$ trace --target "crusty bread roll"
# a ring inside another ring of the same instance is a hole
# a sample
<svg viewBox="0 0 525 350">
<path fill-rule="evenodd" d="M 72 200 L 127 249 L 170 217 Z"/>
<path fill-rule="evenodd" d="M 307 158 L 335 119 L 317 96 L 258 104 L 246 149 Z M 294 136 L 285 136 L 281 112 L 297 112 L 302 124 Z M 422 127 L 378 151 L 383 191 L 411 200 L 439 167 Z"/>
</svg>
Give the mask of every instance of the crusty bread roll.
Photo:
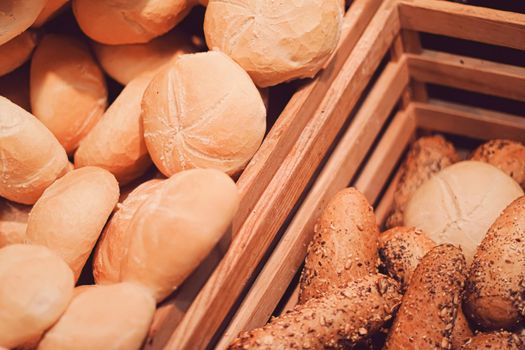
<svg viewBox="0 0 525 350">
<path fill-rule="evenodd" d="M 468 262 L 471 261 L 478 246 L 491 224 L 496 219 L 503 209 L 515 199 L 523 194 L 521 187 L 510 177 L 492 165 L 475 161 L 463 161 L 450 166 L 435 175 L 417 190 L 407 204 L 404 214 L 404 221 L 407 226 L 412 226 L 422 229 L 436 244 L 449 243 L 461 246 Z"/>
<path fill-rule="evenodd" d="M 163 36 L 154 39 L 149 42 L 141 44 L 117 45 L 106 45 L 97 43 L 93 43 L 94 52 L 99 62 L 106 73 L 121 84 L 125 85 L 138 76 L 144 74 L 153 74 L 176 57 L 180 55 L 190 53 L 196 51 L 192 48 L 190 37 L 178 30 L 174 30 Z"/>
<path fill-rule="evenodd" d="M 85 167 L 69 172 L 50 186 L 36 203 L 30 213 L 27 229 L 27 238 L 30 243 L 44 245 L 55 251 L 69 264 L 77 279 L 119 197 L 119 189 L 118 184 L 113 175 L 103 169 L 94 167 Z"/>
<path fill-rule="evenodd" d="M 497 331 L 499 332 L 483 333 L 479 333 L 474 336 L 465 343 L 462 347 L 456 349 L 465 350 L 479 350 L 483 349 L 498 350 L 523 350 L 525 347 L 524 339 L 520 335 L 504 331 Z"/>
<path fill-rule="evenodd" d="M 19 35 L 32 25 L 48 0 L 2 0 L 0 3 L 0 46 Z"/>
<path fill-rule="evenodd" d="M 65 312 L 59 320 L 45 335 L 38 347 L 39 350 L 90 350 L 94 349 L 103 350 L 138 350 L 143 342 L 154 314 L 155 308 L 155 301 L 149 293 L 142 287 L 128 283 L 121 283 L 104 286 L 90 287 L 82 291 L 75 296 Z"/>
<path fill-rule="evenodd" d="M 37 43 L 37 36 L 35 32 L 30 30 L 28 30 L 0 46 L 0 76 L 2 76 L 13 71 L 27 61 L 31 55 Z"/>
<path fill-rule="evenodd" d="M 140 1 L 106 0 L 73 0 L 72 4 L 75 17 L 83 32 L 92 39 L 101 43 L 114 45 L 140 43 L 144 43 L 171 30 L 190 10 L 195 2 L 190 0 L 144 0 Z"/>
<path fill-rule="evenodd" d="M 50 184 L 67 171 L 68 160 L 65 152 L 56 139 L 46 127 L 32 115 L 0 95 L 0 155 L 0 165 L 2 181 L 0 181 L 0 196 L 19 203 L 28 204 L 33 204 Z"/>
<path fill-rule="evenodd" d="M 416 190 L 425 182 L 438 172 L 454 163 L 458 162 L 460 158 L 453 145 L 440 135 L 421 137 L 412 144 L 406 157 L 401 166 L 399 183 L 397 183 L 393 199 L 392 212 L 386 221 L 385 227 L 390 228 L 397 226 L 403 226 L 403 215 L 407 203 Z"/>
<path fill-rule="evenodd" d="M 159 302 L 176 289 L 213 249 L 230 224 L 239 205 L 239 196 L 236 184 L 225 174 L 215 169 L 194 169 L 179 173 L 164 181 L 144 202 L 135 213 L 128 227 L 131 237 L 129 247 L 121 269 L 121 280 L 140 283 L 149 289 Z"/>
<path fill-rule="evenodd" d="M 103 74 L 91 55 L 88 46 L 78 39 L 54 34 L 44 36 L 34 53 L 31 63 L 30 90 L 31 105 L 33 114 L 43 122 L 54 134 L 70 155 L 75 150 L 81 140 L 91 129 L 102 116 L 107 102 L 107 91 Z"/>
<path fill-rule="evenodd" d="M 234 1 L 210 0 L 205 15 L 204 28 L 207 45 L 210 49 L 223 51 L 243 67 L 250 75 L 256 84 L 261 87 L 272 86 L 292 79 L 312 77 L 321 69 L 336 47 L 341 33 L 344 8 L 341 0 L 310 0 L 294 1 L 240 0 Z"/>
<path fill-rule="evenodd" d="M 511 140 L 497 139 L 486 142 L 479 147 L 472 153 L 471 160 L 483 161 L 495 166 L 510 176 L 524 188 L 525 188 L 525 145 Z"/>
<path fill-rule="evenodd" d="M 377 241 L 379 233 L 374 213 L 372 208 L 364 196 L 354 188 L 347 188 L 338 192 L 329 202 L 321 214 L 314 229 L 314 236 L 308 248 L 305 264 L 301 277 L 300 286 L 299 302 L 302 303 L 326 293 L 332 289 L 348 282 L 377 272 L 379 260 L 377 249 Z"/>
<path fill-rule="evenodd" d="M 29 92 L 29 66 L 23 66 L 6 75 L 0 77 L 0 95 L 8 99 L 12 102 L 29 112 L 31 111 L 30 105 Z"/>
<path fill-rule="evenodd" d="M 66 308 L 72 296 L 74 285 L 73 275 L 67 264 L 54 253 L 45 247 L 19 244 L 15 244 L 0 249 L 0 346 L 12 348 L 29 343 L 40 337 L 43 332 L 53 325 Z"/>
<path fill-rule="evenodd" d="M 97 284 L 108 284 L 120 281 L 120 273 L 122 261 L 127 255 L 128 248 L 132 239 L 131 232 L 128 228 L 133 216 L 142 203 L 156 190 L 163 181 L 159 179 L 152 179 L 135 188 L 119 206 L 104 229 L 96 249 L 93 264 L 93 272 L 94 278 Z"/>
<path fill-rule="evenodd" d="M 32 27 L 40 27 L 54 16 L 60 10 L 64 7 L 69 0 L 47 0 L 45 5 L 33 24 Z"/>
<path fill-rule="evenodd" d="M 28 217 L 31 207 L 26 205 L 19 204 L 0 198 L 0 248 L 10 244 L 23 243 L 25 242 L 27 223 Z"/>
<path fill-rule="evenodd" d="M 208 52 L 181 56 L 164 70 L 155 76 L 144 94 L 142 105 L 142 113 L 146 143 L 153 162 L 167 177 L 179 171 L 192 168 L 215 168 L 231 174 L 240 172 L 258 149 L 264 136 L 266 125 L 266 114 L 261 95 L 245 71 L 225 54 L 218 52 Z"/>
<path fill-rule="evenodd" d="M 111 172 L 117 179 L 120 185 L 124 185 L 143 174 L 152 164 L 144 139 L 142 121 L 140 117 L 142 96 L 151 79 L 149 76 L 141 76 L 129 83 L 106 111 L 101 119 L 80 143 L 75 155 L 75 168 L 91 165 L 103 168 Z"/>
</svg>

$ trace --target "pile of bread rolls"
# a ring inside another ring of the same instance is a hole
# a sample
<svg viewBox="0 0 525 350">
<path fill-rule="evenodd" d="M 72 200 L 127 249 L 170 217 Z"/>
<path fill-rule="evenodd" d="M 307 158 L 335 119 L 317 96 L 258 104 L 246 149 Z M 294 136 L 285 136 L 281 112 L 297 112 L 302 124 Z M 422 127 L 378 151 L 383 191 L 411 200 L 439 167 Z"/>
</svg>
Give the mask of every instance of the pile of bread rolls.
<svg viewBox="0 0 525 350">
<path fill-rule="evenodd" d="M 211 252 L 229 226 L 239 206 L 239 194 L 233 178 L 239 175 L 258 149 L 266 132 L 266 87 L 301 78 L 311 78 L 323 68 L 334 51 L 341 34 L 344 0 L 261 1 L 257 0 L 146 0 L 142 1 L 86 0 L 3 0 L 0 7 L 0 348 L 74 349 L 138 349 L 142 345 L 157 304 L 175 291 Z M 374 302 L 384 301 L 393 307 L 397 296 L 391 279 L 369 278 L 363 284 L 385 283 L 385 293 L 373 293 L 358 285 L 349 285 L 348 294 L 359 293 Z M 200 23 L 209 51 L 199 45 L 198 30 L 181 29 L 178 24 L 198 5 L 208 6 Z M 93 276 L 95 284 L 76 286 L 81 275 Z M 336 306 L 337 298 L 326 303 Z"/>
<path fill-rule="evenodd" d="M 387 230 L 380 234 L 373 210 L 363 195 L 353 188 L 343 189 L 332 198 L 323 210 L 314 228 L 314 236 L 309 246 L 301 277 L 298 306 L 276 317 L 263 327 L 243 333 L 230 345 L 230 349 L 334 349 L 361 348 L 394 350 L 415 349 L 525 349 L 524 323 L 525 319 L 525 197 L 523 191 L 525 184 L 525 146 L 512 140 L 493 140 L 481 145 L 466 160 L 462 160 L 453 145 L 440 135 L 423 137 L 415 141 L 402 165 L 400 179 L 396 186 L 392 213 L 386 222 Z"/>
</svg>

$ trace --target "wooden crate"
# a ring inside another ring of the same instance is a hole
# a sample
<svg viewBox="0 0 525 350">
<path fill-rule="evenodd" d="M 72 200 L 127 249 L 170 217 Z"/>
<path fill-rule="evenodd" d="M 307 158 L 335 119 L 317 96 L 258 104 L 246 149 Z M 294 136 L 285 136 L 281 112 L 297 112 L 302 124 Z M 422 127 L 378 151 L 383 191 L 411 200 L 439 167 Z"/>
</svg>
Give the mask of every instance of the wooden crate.
<svg viewBox="0 0 525 350">
<path fill-rule="evenodd" d="M 525 142 L 525 60 L 516 65 L 479 58 L 486 51 L 511 50 L 525 58 L 525 15 L 435 0 L 385 0 L 346 61 L 321 105 L 325 113 L 348 117 L 349 126 L 341 137 L 306 197 L 236 312 L 216 348 L 224 349 L 240 332 L 264 325 L 272 314 L 276 315 L 297 303 L 297 276 L 305 258 L 307 246 L 313 235 L 313 227 L 320 211 L 335 193 L 350 184 L 361 190 L 375 207 L 379 223 L 383 223 L 390 210 L 398 174 L 399 162 L 417 133 L 426 131 L 445 133 L 471 147 L 487 139 L 507 138 Z M 478 107 L 485 101 L 474 99 L 474 106 L 429 97 L 429 88 L 435 85 L 486 95 L 483 100 L 489 99 L 493 96 L 517 101 L 517 115 Z M 421 45 L 421 37 L 431 35 L 451 42 L 459 39 L 477 43 L 481 50 L 469 52 L 468 56 L 429 49 Z M 374 79 L 364 95 L 363 88 L 374 74 Z M 308 165 L 308 156 L 295 159 Z"/>
</svg>

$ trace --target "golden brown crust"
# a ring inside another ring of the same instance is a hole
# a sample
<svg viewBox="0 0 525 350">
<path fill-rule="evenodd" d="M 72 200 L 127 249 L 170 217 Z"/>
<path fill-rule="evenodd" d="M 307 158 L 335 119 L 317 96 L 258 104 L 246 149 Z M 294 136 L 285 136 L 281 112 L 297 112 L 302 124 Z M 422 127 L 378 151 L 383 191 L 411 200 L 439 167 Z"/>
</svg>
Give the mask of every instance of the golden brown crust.
<svg viewBox="0 0 525 350">
<path fill-rule="evenodd" d="M 393 210 L 386 222 L 386 227 L 390 228 L 403 225 L 403 215 L 406 204 L 416 190 L 420 186 L 434 174 L 448 166 L 459 161 L 459 157 L 453 145 L 440 135 L 421 137 L 413 143 L 401 167 L 401 175 L 394 195 Z"/>
<path fill-rule="evenodd" d="M 368 276 L 362 279 L 353 281 L 329 294 L 325 294 L 319 298 L 314 298 L 286 313 L 272 320 L 265 326 L 243 334 L 230 345 L 229 350 L 270 349 L 343 349 L 355 344 L 379 330 L 385 322 L 390 319 L 400 300 L 397 282 L 388 277 L 376 274 Z"/>
<path fill-rule="evenodd" d="M 348 282 L 377 272 L 379 258 L 377 252 L 377 241 L 379 233 L 373 210 L 364 196 L 354 188 L 346 188 L 337 193 L 329 202 L 319 218 L 314 230 L 314 236 L 309 246 L 303 271 L 301 276 L 299 302 L 303 303 L 312 298 L 318 297 L 332 289 Z"/>
<path fill-rule="evenodd" d="M 474 334 L 471 329 L 467 319 L 462 309 L 461 302 L 458 308 L 457 315 L 451 337 L 451 341 L 452 349 L 460 349 L 462 345 L 470 339 Z"/>
<path fill-rule="evenodd" d="M 478 326 L 487 330 L 507 329 L 516 325 L 524 319 L 525 309 L 525 195 L 510 204 L 495 221 L 488 231 L 477 251 L 472 264 L 467 284 L 464 304 L 467 317 Z"/>
<path fill-rule="evenodd" d="M 448 244 L 444 244 L 433 248 L 422 260 L 414 272 L 411 282 L 403 298 L 401 305 L 389 334 L 385 349 L 393 350 L 404 349 L 451 349 L 451 336 L 460 301 L 466 273 L 466 264 L 464 256 L 458 248 Z"/>
<path fill-rule="evenodd" d="M 0 46 L 19 35 L 32 25 L 48 0 L 2 0 L 2 5 L 0 13 Z"/>
<path fill-rule="evenodd" d="M 472 154 L 471 159 L 486 162 L 498 168 L 510 176 L 524 188 L 525 188 L 525 146 L 518 142 L 510 140 L 500 139 L 495 139 L 487 142 L 478 147 Z"/>
<path fill-rule="evenodd" d="M 522 337 L 516 334 L 504 331 L 499 332 L 485 333 L 480 333 L 474 336 L 468 340 L 461 348 L 461 350 L 478 350 L 482 349 L 503 350 L 525 350 L 525 344 Z"/>
</svg>

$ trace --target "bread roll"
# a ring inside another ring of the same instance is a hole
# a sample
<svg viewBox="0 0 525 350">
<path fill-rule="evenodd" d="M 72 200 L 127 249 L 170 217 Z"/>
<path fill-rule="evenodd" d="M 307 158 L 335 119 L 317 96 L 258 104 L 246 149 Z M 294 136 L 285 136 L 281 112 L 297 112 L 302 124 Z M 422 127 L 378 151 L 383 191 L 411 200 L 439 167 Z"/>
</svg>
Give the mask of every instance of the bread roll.
<svg viewBox="0 0 525 350">
<path fill-rule="evenodd" d="M 167 177 L 179 171 L 192 168 L 216 168 L 231 175 L 240 172 L 258 149 L 264 136 L 266 125 L 266 112 L 260 93 L 243 69 L 221 52 L 207 52 L 181 56 L 163 72 L 156 75 L 146 90 L 142 103 L 145 138 L 147 147 L 154 163 Z"/>
<path fill-rule="evenodd" d="M 77 168 L 90 165 L 103 168 L 111 172 L 117 179 L 120 185 L 124 185 L 143 174 L 152 164 L 144 140 L 142 122 L 140 118 L 142 96 L 151 79 L 149 76 L 141 76 L 129 83 L 107 110 L 99 121 L 81 142 L 75 154 L 75 164 Z"/>
<path fill-rule="evenodd" d="M 477 251 L 472 264 L 466 288 L 464 307 L 467 317 L 479 327 L 490 330 L 505 329 L 510 329 L 524 320 L 525 312 L 525 195 L 510 204 L 494 222 L 487 233 Z"/>
<path fill-rule="evenodd" d="M 0 46 L 19 35 L 32 25 L 48 0 L 2 0 L 0 4 Z"/>
<path fill-rule="evenodd" d="M 33 27 L 39 27 L 41 26 L 50 19 L 61 9 L 67 4 L 69 0 L 47 0 L 47 1 L 43 9 L 38 16 L 32 26 Z"/>
<path fill-rule="evenodd" d="M 154 39 L 149 42 L 141 44 L 117 45 L 108 45 L 93 43 L 94 52 L 104 71 L 115 80 L 124 85 L 128 84 L 130 81 L 142 74 L 152 74 L 181 54 L 186 54 L 194 51 L 189 36 L 179 30 L 174 30 L 163 36 Z"/>
<path fill-rule="evenodd" d="M 50 184 L 67 171 L 68 158 L 65 152 L 56 139 L 46 127 L 32 115 L 0 95 L 0 169 L 2 169 L 0 173 L 0 196 L 19 203 L 28 204 L 33 204 Z"/>
<path fill-rule="evenodd" d="M 156 0 L 130 1 L 99 0 L 95 1 L 89 0 L 73 0 L 72 5 L 74 14 L 79 25 L 83 32 L 92 39 L 101 43 L 113 45 L 144 43 L 171 30 L 179 21 L 185 17 L 193 5 L 193 1 L 187 0 Z"/>
<path fill-rule="evenodd" d="M 31 104 L 34 115 L 42 121 L 54 134 L 70 155 L 75 150 L 81 140 L 91 129 L 102 116 L 107 103 L 107 91 L 103 75 L 93 58 L 87 46 L 78 39 L 54 34 L 44 36 L 34 53 L 31 64 L 30 91 Z"/>
<path fill-rule="evenodd" d="M 18 244 L 14 244 L 0 249 L 0 347 L 13 348 L 34 341 L 57 320 L 66 308 L 72 296 L 74 285 L 73 275 L 70 269 L 56 254 L 44 247 Z"/>
<path fill-rule="evenodd" d="M 510 177 L 495 167 L 485 163 L 474 161 L 462 161 L 446 168 L 434 176 L 417 190 L 408 203 L 404 215 L 404 221 L 407 226 L 412 226 L 422 229 L 433 240 L 438 244 L 447 243 L 461 246 L 468 262 L 471 261 L 478 246 L 491 224 L 508 204 L 523 194 L 521 187 Z"/>
<path fill-rule="evenodd" d="M 118 184 L 113 175 L 102 169 L 94 167 L 86 167 L 71 171 L 51 185 L 33 207 L 30 213 L 27 229 L 27 238 L 30 243 L 44 245 L 58 253 L 72 269 L 77 280 L 83 267 L 93 248 L 109 216 L 118 200 L 119 192 Z"/>
<path fill-rule="evenodd" d="M 31 55 L 37 43 L 37 37 L 35 32 L 28 30 L 0 46 L 0 76 L 2 76 L 13 71 L 27 61 Z"/>
<path fill-rule="evenodd" d="M 26 235 L 27 222 L 29 213 L 31 209 L 31 206 L 17 204 L 4 199 L 0 199 L 0 248 L 11 244 L 24 243 Z"/>
<path fill-rule="evenodd" d="M 37 350 L 90 350 L 94 349 L 103 350 L 130 350 L 139 349 L 146 335 L 155 310 L 155 301 L 144 288 L 126 282 L 112 285 L 88 288 L 75 296 L 60 320 L 46 333 Z"/>
<path fill-rule="evenodd" d="M 29 94 L 29 66 L 23 66 L 6 75 L 0 77 L 0 95 L 8 99 L 12 102 L 29 112 L 31 111 L 30 105 Z"/>
<path fill-rule="evenodd" d="M 304 268 L 301 276 L 299 302 L 303 303 L 312 298 L 318 297 L 332 289 L 348 282 L 377 272 L 379 260 L 377 252 L 377 241 L 379 233 L 373 210 L 364 196 L 354 188 L 347 188 L 338 192 L 329 202 L 321 214 L 315 227 L 313 239 L 309 245 Z"/>
<path fill-rule="evenodd" d="M 126 256 L 131 239 L 131 231 L 127 230 L 133 216 L 142 203 L 156 190 L 164 180 L 154 179 L 143 183 L 130 193 L 126 199 L 121 203 L 104 229 L 96 249 L 93 264 L 93 274 L 97 284 L 108 284 L 120 281 L 120 273 L 122 261 Z"/>
<path fill-rule="evenodd" d="M 403 297 L 402 302 L 391 329 L 385 346 L 385 350 L 432 349 L 450 349 L 451 335 L 453 329 L 466 275 L 466 263 L 463 255 L 459 249 L 449 244 L 434 247 L 428 254 L 424 256 L 414 273 L 409 286 Z"/>
<path fill-rule="evenodd" d="M 210 0 L 207 7 L 204 24 L 205 37 L 209 48 L 222 51 L 231 57 L 247 71 L 257 85 L 261 87 L 272 86 L 292 79 L 313 77 L 322 68 L 335 49 L 341 33 L 344 10 L 342 1 L 338 0 L 269 1 L 251 0 L 225 1 L 221 0 Z"/>
<path fill-rule="evenodd" d="M 272 349 L 345 349 L 350 348 L 380 329 L 385 322 L 389 320 L 399 303 L 401 297 L 398 291 L 398 286 L 396 282 L 388 277 L 376 274 L 354 281 L 330 294 L 323 295 L 323 297 L 310 299 L 304 304 L 297 306 L 292 310 L 272 320 L 265 326 L 240 335 L 230 346 L 229 350 Z"/>
<path fill-rule="evenodd" d="M 519 335 L 508 332 L 502 331 L 497 332 L 487 333 L 479 333 L 464 344 L 461 348 L 461 350 L 477 350 L 482 349 L 505 350 L 523 350 L 525 346 L 523 339 Z"/>
<path fill-rule="evenodd" d="M 211 169 L 194 169 L 177 174 L 166 180 L 144 202 L 135 213 L 127 229 L 131 237 L 128 250 L 121 269 L 121 280 L 140 283 L 149 289 L 158 301 L 162 300 L 177 288 L 211 251 L 229 226 L 238 207 L 239 195 L 235 183 L 224 173 Z"/>
<path fill-rule="evenodd" d="M 524 188 L 525 188 L 525 146 L 521 143 L 509 140 L 497 139 L 483 144 L 474 151 L 470 159 L 486 162 L 498 168 L 510 176 Z"/>
<path fill-rule="evenodd" d="M 400 175 L 400 179 L 396 187 L 394 195 L 392 213 L 388 218 L 385 226 L 388 228 L 404 225 L 403 220 L 404 211 L 407 203 L 417 189 L 434 175 L 443 169 L 459 161 L 459 157 L 453 145 L 440 135 L 421 137 L 412 144 L 408 153 L 401 166 Z"/>
</svg>

